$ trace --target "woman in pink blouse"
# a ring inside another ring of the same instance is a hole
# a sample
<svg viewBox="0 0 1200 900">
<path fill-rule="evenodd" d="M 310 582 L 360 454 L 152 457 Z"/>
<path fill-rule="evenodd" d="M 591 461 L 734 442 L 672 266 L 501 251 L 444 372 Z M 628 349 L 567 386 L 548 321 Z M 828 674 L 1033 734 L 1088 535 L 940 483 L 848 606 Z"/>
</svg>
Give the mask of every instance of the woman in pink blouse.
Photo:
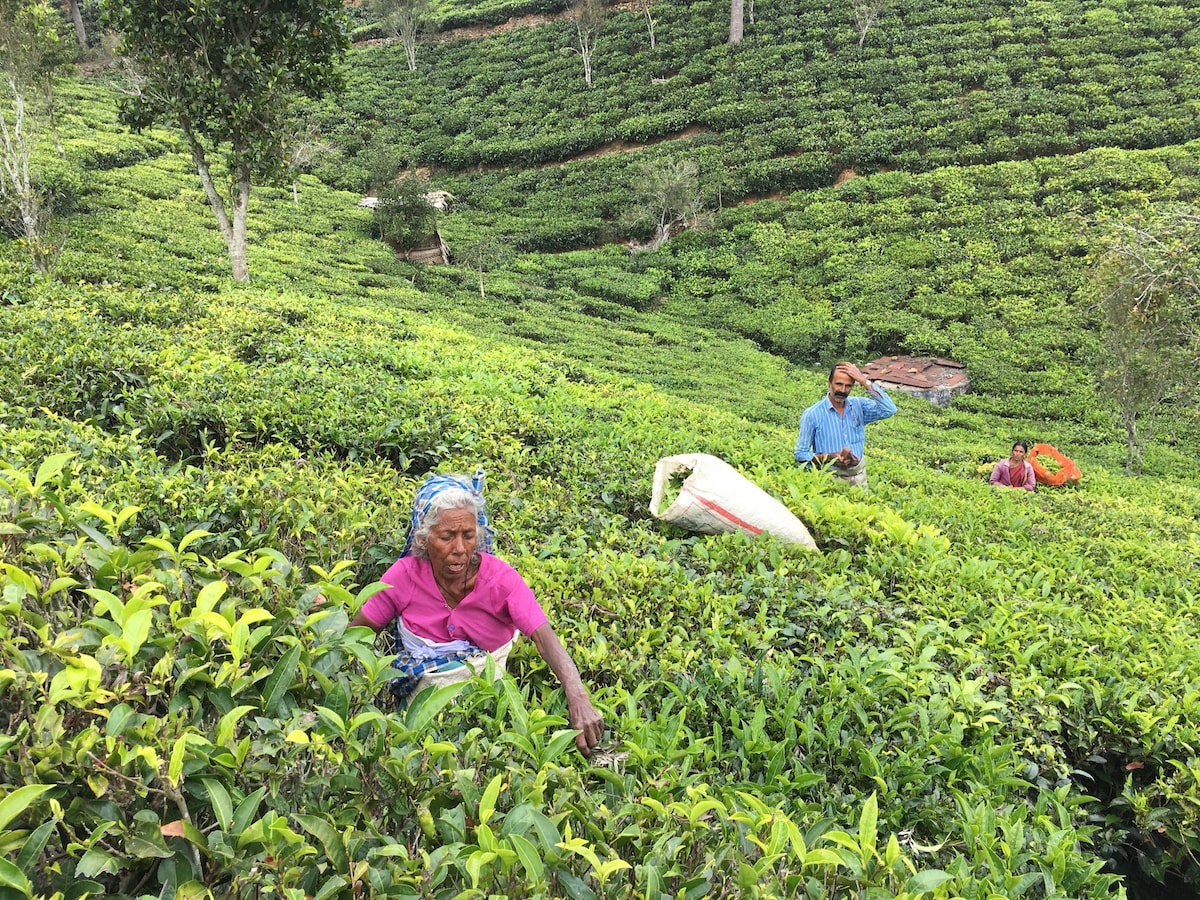
<svg viewBox="0 0 1200 900">
<path fill-rule="evenodd" d="M 350 625 L 365 626 L 379 632 L 395 623 L 398 655 L 393 665 L 405 675 L 393 680 L 392 693 L 403 703 L 418 686 L 422 676 L 492 654 L 501 673 L 516 631 L 526 634 L 562 684 L 566 697 L 570 726 L 579 730 L 577 746 L 587 756 L 603 736 L 604 723 L 581 680 L 578 669 L 557 636 L 530 588 L 511 566 L 491 554 L 481 490 L 482 472 L 477 474 L 474 488 L 469 480 L 437 475 L 426 482 L 418 493 L 404 555 L 379 579 L 389 587 L 367 599 Z"/>
<path fill-rule="evenodd" d="M 1036 479 L 1032 464 L 1025 459 L 1028 449 L 1027 443 L 1021 439 L 1014 443 L 1009 458 L 1000 460 L 995 464 L 990 479 L 992 485 L 1024 489 L 1033 492 L 1036 487 Z"/>
</svg>

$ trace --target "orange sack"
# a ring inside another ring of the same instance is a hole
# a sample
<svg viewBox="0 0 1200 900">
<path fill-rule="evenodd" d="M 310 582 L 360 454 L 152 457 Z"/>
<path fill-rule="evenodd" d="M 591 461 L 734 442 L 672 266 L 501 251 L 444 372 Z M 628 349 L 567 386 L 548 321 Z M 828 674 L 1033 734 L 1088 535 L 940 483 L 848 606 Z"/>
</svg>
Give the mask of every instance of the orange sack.
<svg viewBox="0 0 1200 900">
<path fill-rule="evenodd" d="M 1074 462 L 1050 444 L 1038 443 L 1033 446 L 1027 457 L 1033 468 L 1036 480 L 1039 484 L 1051 486 L 1061 486 L 1067 483 L 1078 483 L 1081 478 L 1081 472 Z M 1040 456 L 1048 457 L 1058 464 L 1053 472 L 1037 458 Z"/>
</svg>

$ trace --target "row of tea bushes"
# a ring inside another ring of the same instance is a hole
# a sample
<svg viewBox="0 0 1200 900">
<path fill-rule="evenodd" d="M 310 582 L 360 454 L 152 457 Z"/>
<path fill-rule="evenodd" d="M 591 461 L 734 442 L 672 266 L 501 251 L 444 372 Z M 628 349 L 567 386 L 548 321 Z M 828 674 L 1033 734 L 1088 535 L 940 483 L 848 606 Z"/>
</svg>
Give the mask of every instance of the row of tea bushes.
<svg viewBox="0 0 1200 900">
<path fill-rule="evenodd" d="M 338 298 L 371 298 L 578 359 L 676 393 L 793 426 L 809 396 L 794 384 L 785 361 L 819 367 L 837 358 L 908 352 L 958 357 L 969 365 L 977 391 L 958 401 L 959 407 L 1007 416 L 1019 434 L 1050 429 L 1049 439 L 1103 443 L 1113 431 L 1107 415 L 1092 398 L 1090 312 L 1074 295 L 1087 272 L 1088 222 L 1123 210 L 1192 197 L 1196 192 L 1197 149 L 1190 146 L 1153 152 L 1097 151 L 1072 157 L 911 175 L 897 172 L 849 180 L 840 188 L 725 210 L 711 231 L 681 235 L 657 253 L 629 255 L 620 247 L 547 255 L 507 252 L 486 262 L 483 278 L 469 267 L 421 268 L 394 259 L 386 247 L 370 239 L 370 217 L 351 194 L 329 191 L 308 175 L 301 179 L 296 203 L 288 189 L 258 188 L 252 196 L 250 263 L 255 279 L 278 290 L 317 289 Z M 57 270 L 62 281 L 121 287 L 120 316 L 183 313 L 224 284 L 227 262 L 209 210 L 184 155 L 164 153 L 112 170 L 79 170 L 87 187 Z M 603 235 L 603 220 L 618 213 L 631 176 L 628 158 L 619 155 L 568 166 L 445 182 L 463 199 L 441 224 L 453 252 L 504 243 L 519 249 L 558 248 Z M 64 98 L 64 125 L 109 135 L 112 95 L 87 86 Z M 1173 419 L 1164 437 L 1184 456 L 1195 441 L 1186 415 Z M 82 393 L 105 393 L 111 380 L 136 380 L 138 370 L 114 364 L 102 379 L 79 387 Z M 279 352 L 239 336 L 238 363 L 251 370 L 258 356 Z M 8 302 L 23 297 L 18 248 L 10 244 Z M 749 397 L 725 372 L 764 388 Z M 64 138 L 77 147 L 87 141 L 64 127 Z M 613 186 L 611 191 L 591 191 L 595 178 Z M 703 155 L 702 180 L 716 160 Z M 98 395 L 80 402 L 99 409 Z M 165 148 L 168 135 L 149 135 Z"/>
<path fill-rule="evenodd" d="M 462 40 L 421 47 L 419 72 L 409 72 L 400 47 L 372 47 L 353 54 L 350 94 L 318 108 L 322 129 L 351 158 L 323 166 L 324 177 L 359 189 L 365 169 L 354 158 L 369 152 L 395 151 L 412 164 L 462 170 L 482 166 L 534 164 L 560 160 L 618 141 L 653 141 L 695 126 L 711 132 L 728 158 L 730 196 L 745 194 L 739 170 L 802 153 L 829 154 L 829 170 L 899 168 L 911 171 L 1075 152 L 1092 147 L 1150 148 L 1186 142 L 1199 134 L 1188 51 L 1195 39 L 1194 17 L 1179 5 L 1164 13 L 1152 2 L 1124 4 L 1121 10 L 1081 10 L 1069 2 L 1040 7 L 953 4 L 932 14 L 914 5 L 889 8 L 861 51 L 845 9 L 777 6 L 759 11 L 742 45 L 726 47 L 728 4 L 702 1 L 657 9 L 656 48 L 649 49 L 644 19 L 634 11 L 612 11 L 595 54 L 596 83 L 585 89 L 569 21 L 510 30 L 482 40 Z M 801 188 L 828 184 L 829 173 L 814 168 Z"/>
</svg>

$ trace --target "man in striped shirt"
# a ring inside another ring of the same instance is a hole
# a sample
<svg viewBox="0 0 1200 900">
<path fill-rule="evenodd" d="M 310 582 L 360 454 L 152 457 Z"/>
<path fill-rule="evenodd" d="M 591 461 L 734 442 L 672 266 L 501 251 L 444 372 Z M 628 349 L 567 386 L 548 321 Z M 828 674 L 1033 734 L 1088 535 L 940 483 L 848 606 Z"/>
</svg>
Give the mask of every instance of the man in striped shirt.
<svg viewBox="0 0 1200 900">
<path fill-rule="evenodd" d="M 840 362 L 830 371 L 828 395 L 803 412 L 794 454 L 797 461 L 805 465 L 827 467 L 850 484 L 867 486 L 864 460 L 865 425 L 889 417 L 896 412 L 896 405 L 883 390 L 873 385 L 854 363 Z M 866 397 L 850 397 L 851 391 L 856 383 L 868 393 Z"/>
</svg>

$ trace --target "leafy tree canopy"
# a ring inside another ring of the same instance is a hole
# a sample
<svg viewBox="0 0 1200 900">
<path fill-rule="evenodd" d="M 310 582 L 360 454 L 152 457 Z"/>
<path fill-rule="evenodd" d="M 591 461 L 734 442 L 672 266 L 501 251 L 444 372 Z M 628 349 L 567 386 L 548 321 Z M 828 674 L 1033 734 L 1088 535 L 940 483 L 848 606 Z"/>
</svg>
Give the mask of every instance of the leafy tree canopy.
<svg viewBox="0 0 1200 900">
<path fill-rule="evenodd" d="M 375 219 L 383 236 L 389 239 L 402 250 L 409 250 L 418 246 L 433 233 L 436 222 L 435 211 L 426 198 L 427 184 L 415 175 L 406 175 L 396 179 L 379 193 L 379 204 L 375 212 Z"/>
<path fill-rule="evenodd" d="M 0 66 L 6 77 L 22 84 L 55 74 L 70 61 L 69 47 L 64 47 L 59 34 L 62 19 L 46 0 L 0 0 Z"/>
<path fill-rule="evenodd" d="M 221 0 L 199 3 L 176 0 L 105 0 L 106 22 L 123 34 L 122 49 L 145 79 L 138 91 L 122 105 L 125 122 L 140 129 L 163 119 L 174 120 L 189 133 L 204 137 L 213 145 L 228 143 L 237 161 L 249 160 L 256 174 L 275 174 L 282 163 L 282 145 L 287 99 L 297 94 L 314 98 L 340 84 L 340 72 L 333 64 L 348 45 L 341 2 L 334 0 L 299 0 L 285 4 Z"/>
</svg>

